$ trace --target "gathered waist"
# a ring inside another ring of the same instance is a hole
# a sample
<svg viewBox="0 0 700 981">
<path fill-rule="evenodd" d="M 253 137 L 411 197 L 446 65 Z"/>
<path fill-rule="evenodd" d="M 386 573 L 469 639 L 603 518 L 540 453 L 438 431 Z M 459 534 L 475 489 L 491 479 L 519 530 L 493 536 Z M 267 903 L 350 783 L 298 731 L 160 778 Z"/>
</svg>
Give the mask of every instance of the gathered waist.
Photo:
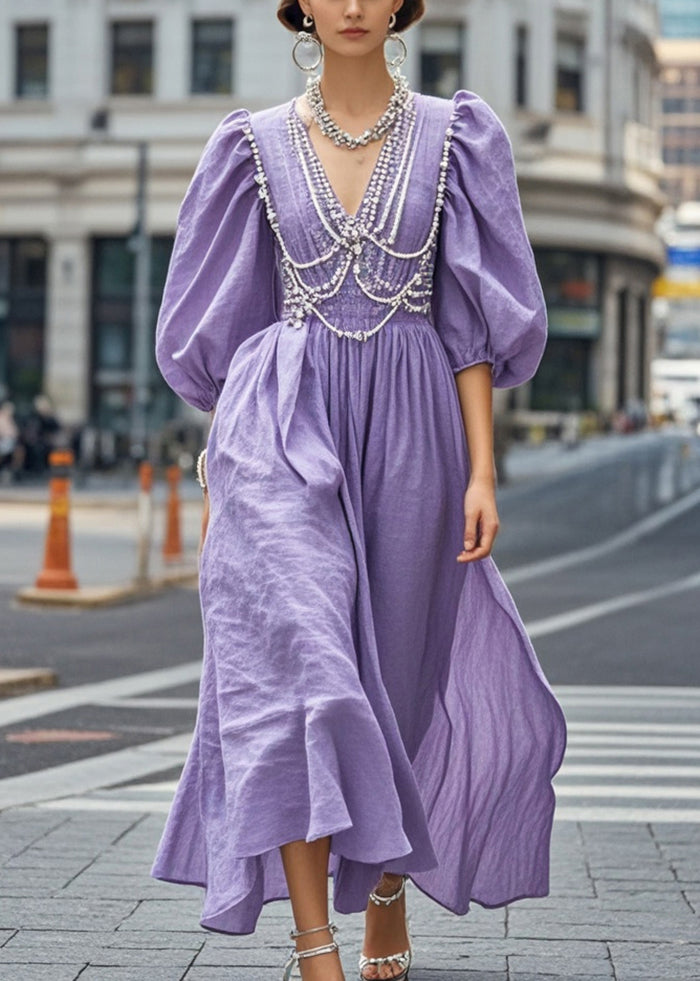
<svg viewBox="0 0 700 981">
<path fill-rule="evenodd" d="M 322 328 L 337 336 L 342 340 L 366 342 L 378 336 L 380 332 L 390 327 L 393 329 L 400 328 L 402 324 L 410 325 L 423 324 L 431 329 L 433 325 L 431 313 L 407 310 L 403 307 L 389 310 L 383 319 L 377 323 L 376 315 L 369 315 L 365 305 L 364 309 L 353 310 L 349 309 L 340 322 L 330 323 L 319 310 L 308 314 L 303 318 L 295 322 L 286 321 L 290 329 L 300 328 L 306 322 L 310 328 Z"/>
</svg>

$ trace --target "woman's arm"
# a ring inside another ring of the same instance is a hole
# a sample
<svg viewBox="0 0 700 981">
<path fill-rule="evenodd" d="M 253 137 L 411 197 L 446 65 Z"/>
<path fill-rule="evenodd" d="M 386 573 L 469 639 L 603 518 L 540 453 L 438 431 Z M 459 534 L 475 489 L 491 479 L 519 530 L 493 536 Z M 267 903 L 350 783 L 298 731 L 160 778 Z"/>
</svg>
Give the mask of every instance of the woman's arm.
<svg viewBox="0 0 700 981">
<path fill-rule="evenodd" d="M 460 370 L 455 376 L 468 448 L 470 464 L 470 481 L 464 497 L 465 526 L 464 535 L 464 549 L 457 557 L 457 561 L 468 562 L 484 558 L 490 554 L 499 526 L 499 522 L 495 498 L 496 474 L 493 443 L 493 416 L 492 371 L 490 363 L 482 363 Z"/>
</svg>

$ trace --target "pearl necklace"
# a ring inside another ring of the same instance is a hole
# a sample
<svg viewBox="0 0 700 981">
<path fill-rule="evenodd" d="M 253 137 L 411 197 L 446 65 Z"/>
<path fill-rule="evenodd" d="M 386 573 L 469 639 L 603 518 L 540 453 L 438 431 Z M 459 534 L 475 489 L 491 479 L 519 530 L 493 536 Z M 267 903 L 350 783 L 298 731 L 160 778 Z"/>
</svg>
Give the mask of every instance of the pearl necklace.
<svg viewBox="0 0 700 981">
<path fill-rule="evenodd" d="M 335 145 L 355 149 L 365 146 L 371 142 L 380 140 L 394 125 L 402 112 L 411 94 L 406 78 L 398 73 L 394 76 L 394 90 L 386 110 L 373 126 L 358 137 L 354 137 L 338 125 L 327 111 L 321 90 L 319 77 L 309 78 L 306 87 L 307 100 L 311 109 L 313 116 L 323 135 L 332 140 Z"/>
</svg>

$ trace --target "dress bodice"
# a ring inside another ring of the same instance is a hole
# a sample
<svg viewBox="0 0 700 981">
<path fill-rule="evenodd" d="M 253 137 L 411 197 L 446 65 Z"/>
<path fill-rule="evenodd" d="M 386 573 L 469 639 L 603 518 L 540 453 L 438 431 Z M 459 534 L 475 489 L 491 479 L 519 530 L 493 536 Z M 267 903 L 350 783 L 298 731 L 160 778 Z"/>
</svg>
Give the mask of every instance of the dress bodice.
<svg viewBox="0 0 700 981">
<path fill-rule="evenodd" d="M 245 132 L 254 156 L 259 193 L 275 236 L 284 293 L 282 319 L 299 329 L 310 315 L 340 336 L 363 341 L 379 331 L 398 311 L 430 319 L 432 287 L 441 210 L 444 200 L 452 130 L 450 102 L 412 93 L 405 108 L 383 144 L 358 211 L 351 216 L 338 200 L 296 107 L 296 100 L 252 116 Z"/>
<path fill-rule="evenodd" d="M 235 109 L 222 120 L 208 141 L 179 210 L 176 235 L 156 328 L 156 353 L 160 369 L 173 388 L 190 404 L 205 410 L 213 409 L 237 357 L 272 334 L 281 344 L 299 348 L 323 325 L 338 336 L 338 353 L 347 348 L 344 338 L 382 343 L 406 322 L 426 328 L 412 333 L 427 339 L 434 328 L 454 372 L 474 364 L 490 362 L 495 387 L 509 387 L 530 379 L 541 358 L 546 336 L 546 305 L 521 210 L 512 147 L 503 123 L 478 94 L 462 89 L 449 100 L 413 92 L 403 116 L 386 139 L 356 217 L 347 214 L 334 193 L 293 100 L 265 110 Z"/>
</svg>

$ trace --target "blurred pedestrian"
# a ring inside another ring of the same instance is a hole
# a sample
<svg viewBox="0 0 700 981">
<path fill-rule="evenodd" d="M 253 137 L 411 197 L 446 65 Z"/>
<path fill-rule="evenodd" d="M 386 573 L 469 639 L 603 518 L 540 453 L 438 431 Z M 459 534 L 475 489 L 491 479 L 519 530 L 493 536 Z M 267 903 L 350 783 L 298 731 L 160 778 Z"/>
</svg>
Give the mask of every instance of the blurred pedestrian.
<svg viewBox="0 0 700 981">
<path fill-rule="evenodd" d="M 51 450 L 60 445 L 62 432 L 60 423 L 55 413 L 50 399 L 45 394 L 40 394 L 34 397 L 32 410 L 26 419 L 21 429 L 21 436 L 24 452 L 24 470 L 33 475 L 41 475 L 48 469 L 48 458 Z"/>
<path fill-rule="evenodd" d="M 0 404 L 0 478 L 4 484 L 11 483 L 15 476 L 20 458 L 19 431 L 15 418 L 15 406 L 11 401 L 7 400 Z"/>
<path fill-rule="evenodd" d="M 300 67 L 321 69 L 303 96 L 259 113 L 237 108 L 222 120 L 207 144 L 182 206 L 157 327 L 157 357 L 166 381 L 191 405 L 216 412 L 199 473 L 211 506 L 201 557 L 200 589 L 206 639 L 196 730 L 150 873 L 156 878 L 205 887 L 201 925 L 228 934 L 252 933 L 264 903 L 290 895 L 297 943 L 285 967 L 285 979 L 298 966 L 304 981 L 341 981 L 343 974 L 328 910 L 328 874 L 334 877 L 333 907 L 342 912 L 366 910 L 360 977 L 406 979 L 412 956 L 405 915 L 406 878 L 450 911 L 465 914 L 472 900 L 492 907 L 547 893 L 554 775 L 564 757 L 565 720 L 491 554 L 497 528 L 491 387 L 511 387 L 532 377 L 545 347 L 546 307 L 522 216 L 510 142 L 499 118 L 481 97 L 463 89 L 451 101 L 413 93 L 398 69 L 406 54 L 401 32 L 423 15 L 423 0 L 282 0 L 277 17 L 298 34 L 293 56 Z"/>
</svg>

